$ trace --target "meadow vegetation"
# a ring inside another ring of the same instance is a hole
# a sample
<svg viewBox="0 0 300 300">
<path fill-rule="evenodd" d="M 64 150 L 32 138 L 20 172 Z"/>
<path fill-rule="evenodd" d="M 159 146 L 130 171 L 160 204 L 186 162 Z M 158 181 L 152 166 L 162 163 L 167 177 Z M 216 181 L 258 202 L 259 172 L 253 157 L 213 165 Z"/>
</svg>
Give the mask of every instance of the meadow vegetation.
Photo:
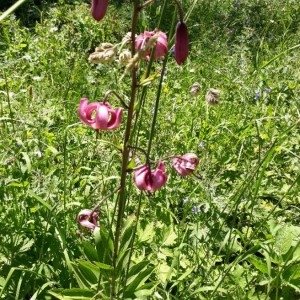
<svg viewBox="0 0 300 300">
<path fill-rule="evenodd" d="M 148 78 L 139 76 L 147 92 L 139 110 L 140 119 L 136 125 L 138 147 L 147 150 L 153 116 L 157 117 L 150 157 L 153 161 L 176 154 L 195 152 L 200 160 L 195 176 L 181 177 L 168 165 L 168 183 L 161 189 L 150 195 L 135 188 L 131 173 L 127 175 L 127 201 L 124 213 L 118 256 L 115 267 L 111 264 L 119 193 L 114 193 L 120 181 L 122 144 L 125 122 L 116 130 L 96 132 L 80 122 L 77 112 L 80 99 L 86 97 L 93 101 L 100 101 L 108 90 L 115 90 L 128 104 L 131 89 L 129 74 L 119 81 L 125 69 L 116 62 L 95 65 L 88 62 L 89 54 L 103 42 L 119 43 L 130 28 L 133 1 L 111 1 L 105 18 L 99 24 L 91 17 L 89 1 L 47 1 L 41 7 L 29 1 L 37 18 L 30 22 L 26 18 L 12 14 L 0 23 L 0 124 L 1 128 L 0 163 L 0 299 L 235 299 L 299 299 L 300 295 L 300 95 L 300 9 L 298 1 L 270 0 L 186 0 L 182 2 L 189 31 L 190 53 L 185 65 L 177 66 L 171 50 L 174 41 L 173 2 L 167 2 L 160 29 L 168 34 L 170 54 L 165 69 L 163 61 L 153 61 Z M 93 207 L 105 197 L 99 218 L 100 231 L 92 232 L 79 226 L 76 220 L 79 210 Z M 164 1 L 156 1 L 139 15 L 138 32 L 155 29 L 160 19 Z M 219 104 L 210 106 L 206 99 L 210 88 L 219 89 Z M 162 81 L 159 108 L 156 116 L 155 107 L 160 77 Z M 200 87 L 198 95 L 191 95 L 190 90 L 196 81 Z M 146 158 L 142 152 L 136 152 L 142 164 Z M 111 273 L 115 276 L 113 295 L 111 289 Z M 148 62 L 143 62 L 144 71 Z M 138 96 L 145 92 L 139 89 Z"/>
</svg>

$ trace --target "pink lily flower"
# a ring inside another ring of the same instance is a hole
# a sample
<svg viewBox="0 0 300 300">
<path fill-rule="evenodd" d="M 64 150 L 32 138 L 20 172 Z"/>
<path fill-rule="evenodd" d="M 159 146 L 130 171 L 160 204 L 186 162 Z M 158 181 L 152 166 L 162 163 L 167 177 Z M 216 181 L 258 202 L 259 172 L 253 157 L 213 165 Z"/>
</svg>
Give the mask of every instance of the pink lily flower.
<svg viewBox="0 0 300 300">
<path fill-rule="evenodd" d="M 122 108 L 112 109 L 109 103 L 99 102 L 95 102 L 88 104 L 88 98 L 82 98 L 79 105 L 78 112 L 79 117 L 82 122 L 95 129 L 108 130 L 112 130 L 118 128 L 120 125 L 122 117 Z"/>
<path fill-rule="evenodd" d="M 167 37 L 165 33 L 161 31 L 159 31 L 155 30 L 150 32 L 148 31 L 144 31 L 146 32 L 142 33 L 136 37 L 136 49 L 141 49 L 147 44 L 148 40 L 158 32 L 159 34 L 156 44 L 154 56 L 154 59 L 158 59 L 161 58 L 167 53 L 168 49 L 168 44 Z M 150 58 L 151 51 L 149 50 L 145 57 L 146 60 L 149 60 Z"/>
<path fill-rule="evenodd" d="M 193 153 L 188 153 L 181 156 L 178 156 L 173 159 L 173 166 L 177 172 L 179 174 L 182 176 L 186 176 L 194 172 L 199 163 L 199 160 L 197 156 Z"/>
<path fill-rule="evenodd" d="M 178 65 L 179 65 L 183 64 L 186 60 L 188 56 L 189 52 L 189 51 L 188 30 L 186 24 L 183 22 L 178 22 L 177 27 L 176 25 L 175 44 L 175 59 Z"/>
<path fill-rule="evenodd" d="M 94 230 L 97 228 L 99 228 L 98 221 L 98 214 L 89 209 L 84 209 L 80 211 L 77 218 L 78 223 L 82 226 L 86 228 Z"/>
<path fill-rule="evenodd" d="M 92 6 L 91 10 L 93 18 L 98 21 L 102 20 L 104 17 L 106 13 L 108 5 L 108 0 L 92 0 Z"/>
<path fill-rule="evenodd" d="M 149 165 L 144 165 L 137 169 L 134 174 L 134 180 L 137 187 L 141 190 L 145 190 L 150 192 L 154 192 L 159 189 L 166 184 L 168 175 L 165 172 L 165 166 L 163 162 L 159 161 L 158 164 L 157 169 L 153 170 L 151 170 Z"/>
</svg>

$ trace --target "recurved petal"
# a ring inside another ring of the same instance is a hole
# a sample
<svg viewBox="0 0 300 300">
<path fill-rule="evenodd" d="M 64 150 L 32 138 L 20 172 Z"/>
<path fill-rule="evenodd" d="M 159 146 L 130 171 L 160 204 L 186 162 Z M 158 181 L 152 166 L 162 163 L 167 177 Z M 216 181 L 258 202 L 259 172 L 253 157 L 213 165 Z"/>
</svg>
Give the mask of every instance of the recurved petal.
<svg viewBox="0 0 300 300">
<path fill-rule="evenodd" d="M 99 105 L 96 114 L 95 118 L 97 129 L 107 130 L 107 126 L 109 118 L 109 109 L 107 105 L 102 103 L 99 103 Z"/>
<path fill-rule="evenodd" d="M 153 192 L 159 189 L 166 184 L 167 178 L 167 174 L 163 171 L 159 169 L 156 169 L 152 174 L 152 181 L 151 190 L 149 191 Z"/>
<path fill-rule="evenodd" d="M 110 119 L 107 125 L 107 129 L 110 130 L 118 128 L 120 126 L 122 118 L 122 114 L 123 110 L 122 108 L 117 108 L 119 109 L 109 109 L 110 115 Z"/>
<path fill-rule="evenodd" d="M 137 187 L 141 190 L 148 190 L 148 182 L 149 180 L 145 177 L 149 177 L 149 171 L 150 173 L 149 167 L 148 165 L 144 165 L 135 171 L 134 176 L 134 180 Z"/>
<path fill-rule="evenodd" d="M 82 98 L 79 105 L 78 110 L 78 115 L 81 121 L 87 125 L 92 127 L 95 128 L 95 119 L 91 117 L 93 113 L 96 109 L 97 111 L 98 103 L 96 102 L 88 104 L 88 99 L 86 98 Z"/>
<path fill-rule="evenodd" d="M 98 224 L 98 214 L 89 209 L 83 209 L 85 210 L 81 210 L 78 215 L 77 220 L 80 225 L 86 228 L 94 230 L 95 228 L 99 227 Z"/>
</svg>

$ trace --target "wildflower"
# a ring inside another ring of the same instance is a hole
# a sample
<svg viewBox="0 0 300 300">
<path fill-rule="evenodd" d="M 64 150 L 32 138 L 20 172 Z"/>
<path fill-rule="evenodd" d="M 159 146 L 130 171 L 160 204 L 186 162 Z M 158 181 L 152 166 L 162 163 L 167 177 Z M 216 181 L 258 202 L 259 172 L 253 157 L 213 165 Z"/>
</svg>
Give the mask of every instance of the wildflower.
<svg viewBox="0 0 300 300">
<path fill-rule="evenodd" d="M 142 33 L 136 37 L 136 49 L 140 50 L 143 49 L 151 37 L 152 37 L 156 34 L 158 34 L 154 55 L 154 59 L 158 59 L 161 58 L 167 53 L 168 49 L 168 43 L 166 34 L 161 31 L 155 30 L 151 32 L 147 31 L 146 32 Z M 148 59 L 149 61 L 151 52 L 149 48 L 149 51 L 147 51 L 145 57 L 147 61 Z"/>
<path fill-rule="evenodd" d="M 205 147 L 205 143 L 202 141 L 200 141 L 199 146 L 198 144 L 199 148 L 204 148 Z"/>
<path fill-rule="evenodd" d="M 151 170 L 149 165 L 147 164 L 144 165 L 140 167 L 135 171 L 134 176 L 134 180 L 137 187 L 141 190 L 145 190 L 151 192 L 153 192 L 159 189 L 166 184 L 167 179 L 167 175 L 165 172 L 165 167 L 163 162 L 159 161 L 158 164 L 157 169 L 153 170 Z"/>
<path fill-rule="evenodd" d="M 122 108 L 112 109 L 109 103 L 99 102 L 95 102 L 88 104 L 88 98 L 82 98 L 79 105 L 78 112 L 79 117 L 83 123 L 95 129 L 108 130 L 112 130 L 118 128 L 120 125 L 122 117 Z"/>
<path fill-rule="evenodd" d="M 187 198 L 184 198 L 183 200 L 183 204 L 186 204 L 190 202 L 191 201 Z"/>
<path fill-rule="evenodd" d="M 194 96 L 198 95 L 198 94 L 200 91 L 201 87 L 199 83 L 197 82 L 195 82 L 192 86 L 191 90 L 190 91 L 191 95 Z"/>
<path fill-rule="evenodd" d="M 220 90 L 212 88 L 210 88 L 206 95 L 206 99 L 207 103 L 211 105 L 215 105 L 219 103 L 219 98 Z"/>
<path fill-rule="evenodd" d="M 108 5 L 108 0 L 92 0 L 92 6 L 91 10 L 93 18 L 98 21 L 102 20 L 104 17 L 106 13 Z"/>
<path fill-rule="evenodd" d="M 80 225 L 86 228 L 94 230 L 97 228 L 99 228 L 98 221 L 98 213 L 91 211 L 93 210 L 88 209 L 84 209 L 80 211 L 77 217 L 77 220 Z"/>
<path fill-rule="evenodd" d="M 194 172 L 199 163 L 199 160 L 197 156 L 193 153 L 187 153 L 182 156 L 178 156 L 173 159 L 173 166 L 177 172 L 179 174 L 182 176 L 186 176 Z"/>
<path fill-rule="evenodd" d="M 265 90 L 265 92 L 269 94 L 271 92 L 271 88 L 270 87 L 266 87 Z"/>
<path fill-rule="evenodd" d="M 188 56 L 189 50 L 188 31 L 187 27 L 185 23 L 180 21 L 177 25 L 176 27 L 175 42 L 175 59 L 178 65 L 180 65 L 184 63 Z"/>
<path fill-rule="evenodd" d="M 128 63 L 131 58 L 131 52 L 129 50 L 125 50 L 121 52 L 119 56 L 119 64 L 122 65 L 126 65 Z"/>
<path fill-rule="evenodd" d="M 196 206 L 193 206 L 192 209 L 193 213 L 196 214 L 200 212 L 200 208 Z"/>
<path fill-rule="evenodd" d="M 255 99 L 257 102 L 260 98 L 261 96 L 261 94 L 260 90 L 256 90 L 255 93 Z"/>
<path fill-rule="evenodd" d="M 88 60 L 91 63 L 100 64 L 100 63 L 104 64 L 112 62 L 115 58 L 116 57 L 117 49 L 113 44 L 107 43 L 103 43 L 100 45 L 101 46 L 96 48 L 94 53 L 90 54 Z"/>
</svg>

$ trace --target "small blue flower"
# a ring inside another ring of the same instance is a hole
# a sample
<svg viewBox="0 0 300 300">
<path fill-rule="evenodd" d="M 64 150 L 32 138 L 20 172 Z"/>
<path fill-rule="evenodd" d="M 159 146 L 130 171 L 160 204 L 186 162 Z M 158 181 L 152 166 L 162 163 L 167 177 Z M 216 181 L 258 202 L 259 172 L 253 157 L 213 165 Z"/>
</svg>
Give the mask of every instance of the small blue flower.
<svg viewBox="0 0 300 300">
<path fill-rule="evenodd" d="M 196 206 L 193 206 L 192 209 L 193 213 L 196 214 L 200 212 L 200 208 Z"/>
<path fill-rule="evenodd" d="M 266 87 L 265 92 L 269 94 L 271 92 L 271 88 L 270 87 Z"/>
<path fill-rule="evenodd" d="M 260 98 L 261 96 L 261 94 L 260 90 L 256 90 L 255 93 L 255 99 L 257 102 Z"/>
</svg>

